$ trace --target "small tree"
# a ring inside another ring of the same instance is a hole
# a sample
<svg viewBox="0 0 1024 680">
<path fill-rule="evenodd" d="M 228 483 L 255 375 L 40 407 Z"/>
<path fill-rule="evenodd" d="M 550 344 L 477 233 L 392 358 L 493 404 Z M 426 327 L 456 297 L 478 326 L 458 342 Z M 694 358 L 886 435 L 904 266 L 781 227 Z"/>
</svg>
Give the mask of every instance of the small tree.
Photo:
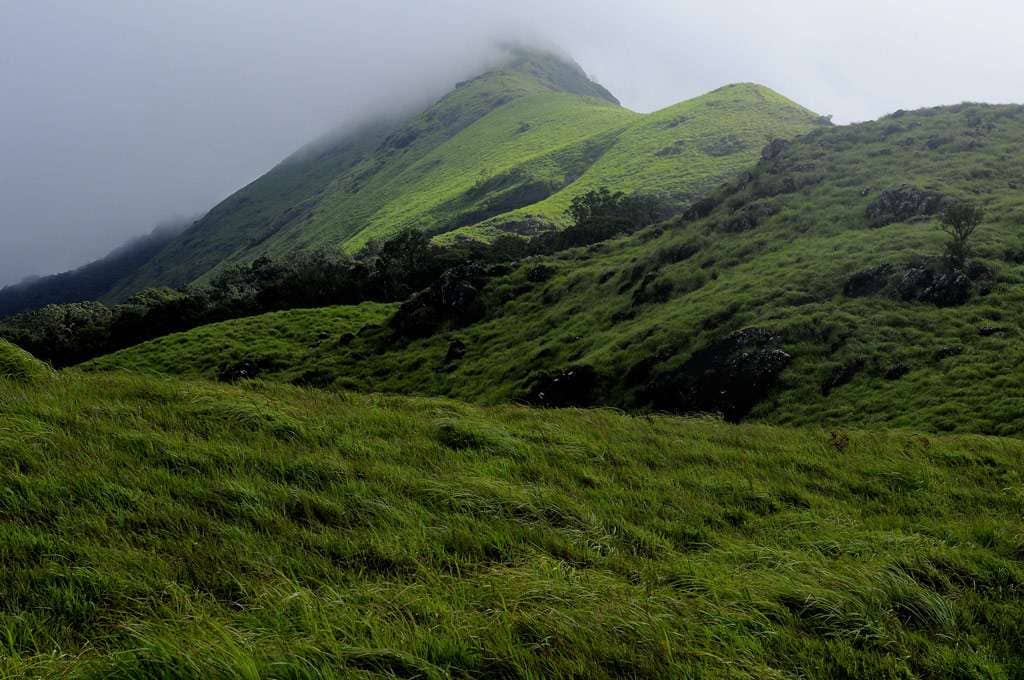
<svg viewBox="0 0 1024 680">
<path fill-rule="evenodd" d="M 955 203 L 947 208 L 943 216 L 940 228 L 952 238 L 946 245 L 946 257 L 950 264 L 957 268 L 963 268 L 970 253 L 969 241 L 984 219 L 984 209 L 975 203 L 963 201 Z"/>
<path fill-rule="evenodd" d="M 667 217 L 666 207 L 653 197 L 636 194 L 628 195 L 622 192 L 613 192 L 604 186 L 574 198 L 566 214 L 573 220 L 573 228 L 584 241 L 594 242 L 609 238 L 620 233 L 630 233 Z"/>
</svg>

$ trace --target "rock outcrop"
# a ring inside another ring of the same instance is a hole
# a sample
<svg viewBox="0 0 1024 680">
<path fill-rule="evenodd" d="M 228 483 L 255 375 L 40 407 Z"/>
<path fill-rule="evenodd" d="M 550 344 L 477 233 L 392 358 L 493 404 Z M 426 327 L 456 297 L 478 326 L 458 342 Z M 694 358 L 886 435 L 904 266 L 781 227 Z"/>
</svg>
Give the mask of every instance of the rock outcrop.
<svg viewBox="0 0 1024 680">
<path fill-rule="evenodd" d="M 972 263 L 963 269 L 952 267 L 941 260 L 936 259 L 902 266 L 886 263 L 856 273 L 845 282 L 843 289 L 845 296 L 853 298 L 874 295 L 886 295 L 899 301 L 927 303 L 942 307 L 962 306 L 971 299 L 975 292 L 975 282 L 980 281 L 989 281 L 995 276 L 990 268 L 982 264 Z"/>
<path fill-rule="evenodd" d="M 218 380 L 221 382 L 231 383 L 258 378 L 261 372 L 261 367 L 258 362 L 248 359 L 230 363 L 222 364 L 218 370 Z"/>
<path fill-rule="evenodd" d="M 925 190 L 909 185 L 903 185 L 899 187 L 883 190 L 879 196 L 867 206 L 866 216 L 871 227 L 880 227 L 895 223 L 941 214 L 951 202 L 950 198 L 939 192 Z"/>
<path fill-rule="evenodd" d="M 581 407 L 593 405 L 598 379 L 596 370 L 590 365 L 577 365 L 553 372 L 543 372 L 535 379 L 530 387 L 525 399 L 528 403 L 549 407 Z"/>
<path fill-rule="evenodd" d="M 656 409 L 677 412 L 709 412 L 720 413 L 730 421 L 739 421 L 749 413 L 755 405 L 767 397 L 776 384 L 780 373 L 791 363 L 792 357 L 783 350 L 780 337 L 773 331 L 762 328 L 748 328 L 729 335 L 698 351 L 679 368 L 657 376 L 648 388 L 646 396 Z"/>
</svg>

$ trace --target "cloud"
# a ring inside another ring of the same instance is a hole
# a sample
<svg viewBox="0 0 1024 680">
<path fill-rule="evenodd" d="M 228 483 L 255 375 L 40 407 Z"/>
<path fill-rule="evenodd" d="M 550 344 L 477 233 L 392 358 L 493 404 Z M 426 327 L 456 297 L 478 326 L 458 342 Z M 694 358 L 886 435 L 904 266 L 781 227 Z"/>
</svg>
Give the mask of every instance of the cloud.
<svg viewBox="0 0 1024 680">
<path fill-rule="evenodd" d="M 0 33 L 0 283 L 70 267 L 100 255 L 168 215 L 200 212 L 259 175 L 293 150 L 333 128 L 377 112 L 411 107 L 438 95 L 492 58 L 495 42 L 509 39 L 561 47 L 632 109 L 652 110 L 734 81 L 759 81 L 840 122 L 872 118 L 892 110 L 967 100 L 1024 101 L 1015 45 L 1024 20 L 1024 7 L 1012 2 L 933 0 L 927 3 L 719 0 L 713 3 L 684 0 L 518 0 L 514 3 L 459 0 L 178 0 L 169 3 L 152 0 L 7 0 Z"/>
</svg>

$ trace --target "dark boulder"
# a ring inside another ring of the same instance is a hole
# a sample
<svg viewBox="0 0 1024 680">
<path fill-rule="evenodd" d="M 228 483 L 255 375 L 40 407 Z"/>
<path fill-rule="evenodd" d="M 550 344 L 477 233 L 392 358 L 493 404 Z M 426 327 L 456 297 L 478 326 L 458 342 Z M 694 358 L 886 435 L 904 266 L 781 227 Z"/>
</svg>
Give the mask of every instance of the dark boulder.
<svg viewBox="0 0 1024 680">
<path fill-rule="evenodd" d="M 899 222 L 941 214 L 952 201 L 946 196 L 939 192 L 923 190 L 907 184 L 896 188 L 890 188 L 882 191 L 878 198 L 867 206 L 866 215 L 871 227 L 880 227 Z"/>
<path fill-rule="evenodd" d="M 449 344 L 445 359 L 446 364 L 461 360 L 466 355 L 467 348 L 464 342 L 458 339 L 454 339 Z"/>
<path fill-rule="evenodd" d="M 885 373 L 884 376 L 886 380 L 893 381 L 898 380 L 910 372 L 910 367 L 902 361 L 897 361 L 888 368 Z"/>
<path fill-rule="evenodd" d="M 959 269 L 951 268 L 939 259 L 906 266 L 897 266 L 887 263 L 859 272 L 846 281 L 843 291 L 846 296 L 852 298 L 883 294 L 905 302 L 916 302 L 929 303 L 941 307 L 951 307 L 965 304 L 974 293 L 974 285 L 969 274 Z"/>
<path fill-rule="evenodd" d="M 896 292 L 903 301 L 913 301 L 930 303 L 940 307 L 958 306 L 966 303 L 970 298 L 973 291 L 972 281 L 960 270 L 941 271 L 929 266 L 907 268 L 896 285 Z"/>
<path fill-rule="evenodd" d="M 791 362 L 791 356 L 782 349 L 780 337 L 772 331 L 762 328 L 748 328 L 729 335 L 698 351 L 679 368 L 661 374 L 654 379 L 643 395 L 656 409 L 677 412 L 718 412 L 731 421 L 739 421 L 750 412 L 755 405 L 767 397 L 776 384 L 780 374 Z"/>
<path fill-rule="evenodd" d="M 932 136 L 926 141 L 925 146 L 928 150 L 936 150 L 951 143 L 955 140 L 949 136 Z"/>
<path fill-rule="evenodd" d="M 356 336 L 350 332 L 346 332 L 339 337 L 337 342 L 338 346 L 342 347 L 350 345 L 354 340 Z"/>
<path fill-rule="evenodd" d="M 415 294 L 401 306 L 390 322 L 392 329 L 400 336 L 413 338 L 429 336 L 444 326 L 461 327 L 480 319 L 485 312 L 480 293 L 487 281 L 486 272 L 478 265 L 465 265 L 447 271 L 428 288 Z"/>
<path fill-rule="evenodd" d="M 779 208 L 773 204 L 761 202 L 755 202 L 735 212 L 722 224 L 722 230 L 729 233 L 741 233 L 755 228 L 765 219 L 779 212 Z"/>
<path fill-rule="evenodd" d="M 1007 329 L 1000 327 L 989 326 L 979 327 L 978 331 L 979 335 L 983 337 L 990 337 L 995 335 L 1004 334 L 1007 332 Z"/>
<path fill-rule="evenodd" d="M 240 361 L 221 365 L 218 370 L 218 381 L 223 382 L 230 383 L 257 378 L 260 374 L 261 368 L 257 362 L 250 360 L 242 360 Z"/>
<path fill-rule="evenodd" d="M 541 406 L 552 407 L 585 407 L 593 404 L 598 380 L 597 371 L 590 365 L 577 365 L 554 372 L 545 372 L 538 375 L 531 385 L 525 399 L 529 403 Z"/>
<path fill-rule="evenodd" d="M 896 267 L 889 263 L 884 263 L 875 267 L 864 270 L 855 274 L 845 283 L 843 291 L 846 296 L 854 298 L 875 295 L 883 291 L 889 284 L 892 277 L 896 271 Z"/>
<path fill-rule="evenodd" d="M 970 280 L 974 281 L 985 280 L 991 280 L 995 278 L 995 271 L 989 266 L 980 262 L 972 261 L 967 266 L 964 272 Z"/>
</svg>

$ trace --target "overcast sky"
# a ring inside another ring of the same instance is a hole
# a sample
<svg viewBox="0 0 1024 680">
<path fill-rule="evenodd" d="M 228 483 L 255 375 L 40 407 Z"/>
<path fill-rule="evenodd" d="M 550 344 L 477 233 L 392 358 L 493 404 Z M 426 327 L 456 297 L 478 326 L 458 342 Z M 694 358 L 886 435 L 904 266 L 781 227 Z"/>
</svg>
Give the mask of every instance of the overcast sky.
<svg viewBox="0 0 1024 680">
<path fill-rule="evenodd" d="M 758 81 L 839 122 L 872 119 L 893 110 L 963 101 L 1024 102 L 1024 63 L 1020 55 L 1024 4 L 1018 0 L 843 0 L 699 0 L 249 0 L 0 0 L 0 284 L 79 265 L 172 216 L 198 214 L 261 174 L 295 148 L 329 130 L 388 107 L 407 107 L 435 96 L 480 68 L 496 41 L 509 39 L 559 46 L 631 108 L 647 112 L 734 81 Z"/>
</svg>

